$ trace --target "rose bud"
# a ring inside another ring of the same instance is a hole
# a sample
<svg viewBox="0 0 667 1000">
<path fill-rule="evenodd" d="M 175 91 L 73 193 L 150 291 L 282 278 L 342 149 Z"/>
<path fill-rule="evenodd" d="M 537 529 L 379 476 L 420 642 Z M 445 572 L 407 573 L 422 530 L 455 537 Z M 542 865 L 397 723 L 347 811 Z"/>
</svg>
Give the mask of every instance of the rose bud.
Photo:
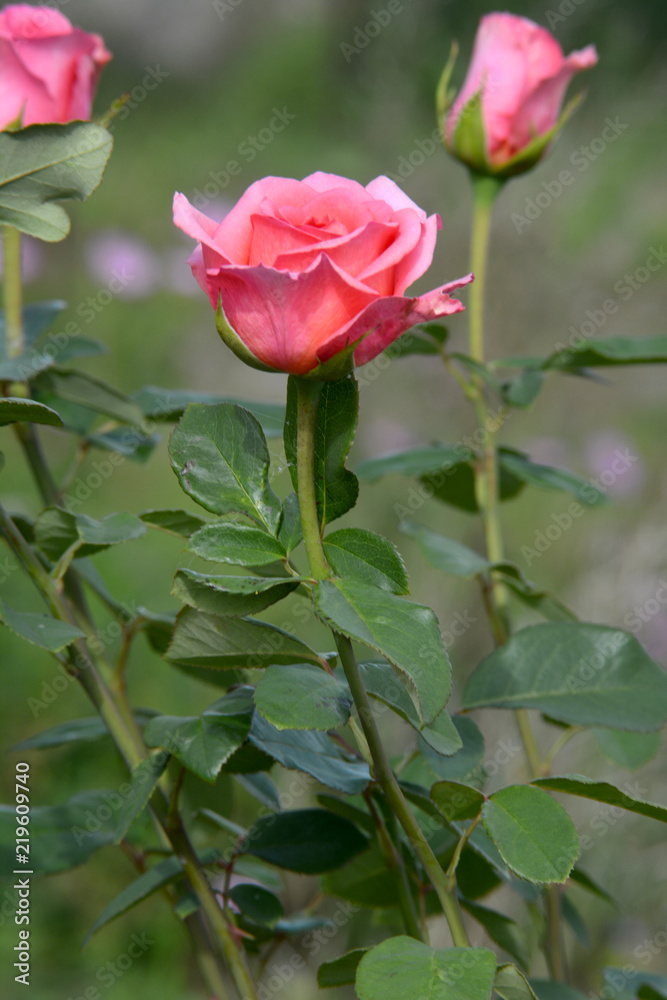
<svg viewBox="0 0 667 1000">
<path fill-rule="evenodd" d="M 200 243 L 189 260 L 195 277 L 216 310 L 218 330 L 231 350 L 253 367 L 328 380 L 340 377 L 353 367 L 372 360 L 411 326 L 463 310 L 463 305 L 447 293 L 472 281 L 472 274 L 417 297 L 405 297 L 404 292 L 431 265 L 440 218 L 428 216 L 387 177 L 378 177 L 366 186 L 336 175 L 317 172 L 301 181 L 271 176 L 253 183 L 219 225 L 191 205 L 182 193 L 174 197 L 174 224 Z"/>
<path fill-rule="evenodd" d="M 450 97 L 446 94 L 454 59 L 449 60 L 438 89 L 438 113 L 446 146 L 453 155 L 464 162 L 476 173 L 505 178 L 532 168 L 543 156 L 549 143 L 564 124 L 580 100 L 580 94 L 560 113 L 568 83 L 577 72 L 594 66 L 598 59 L 595 47 L 590 45 L 565 57 L 557 40 L 545 29 L 525 18 L 507 13 L 492 13 L 482 17 L 475 41 L 472 59 L 464 85 L 449 109 Z"/>
<path fill-rule="evenodd" d="M 5 6 L 0 13 L 0 129 L 36 124 L 59 123 L 90 119 L 93 100 L 100 70 L 111 58 L 100 36 L 74 28 L 64 15 L 52 8 L 18 4 Z"/>
</svg>

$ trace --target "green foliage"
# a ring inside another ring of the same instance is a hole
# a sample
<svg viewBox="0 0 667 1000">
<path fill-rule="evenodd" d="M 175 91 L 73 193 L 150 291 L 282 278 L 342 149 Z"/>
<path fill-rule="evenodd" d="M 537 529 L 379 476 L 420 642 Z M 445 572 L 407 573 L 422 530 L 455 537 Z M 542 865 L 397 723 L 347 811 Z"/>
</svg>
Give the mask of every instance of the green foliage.
<svg viewBox="0 0 667 1000">
<path fill-rule="evenodd" d="M 449 822 L 473 819 L 477 818 L 485 801 L 485 796 L 475 788 L 458 782 L 450 781 L 440 781 L 433 785 L 430 794 L 433 801 Z"/>
<path fill-rule="evenodd" d="M 294 636 L 274 626 L 249 618 L 224 618 L 187 607 L 178 614 L 172 638 L 166 654 L 168 659 L 178 664 L 219 669 L 255 668 L 276 664 L 300 662 L 304 661 L 320 663 L 320 657 Z"/>
<path fill-rule="evenodd" d="M 449 695 L 451 668 L 436 618 L 432 610 L 422 605 L 414 604 L 378 588 L 357 582 L 336 580 L 319 582 L 316 589 L 316 609 L 320 618 L 347 636 L 371 646 L 393 663 L 396 668 L 410 680 L 417 696 L 420 718 L 427 724 L 435 719 L 446 703 Z"/>
<path fill-rule="evenodd" d="M 175 757 L 183 766 L 204 780 L 214 783 L 223 765 L 245 740 L 249 733 L 252 715 L 252 691 L 248 688 L 238 688 L 232 692 L 218 700 L 199 716 L 185 717 L 157 716 L 148 723 L 143 735 L 148 747 L 162 747 Z"/>
<path fill-rule="evenodd" d="M 356 949 L 345 953 L 338 958 L 324 963 L 318 968 L 317 981 L 319 989 L 337 987 L 354 984 L 357 970 L 360 960 L 366 953 L 367 949 Z"/>
<path fill-rule="evenodd" d="M 367 764 L 346 754 L 323 732 L 284 729 L 280 730 L 256 713 L 253 720 L 249 738 L 251 743 L 289 769 L 296 769 L 309 775 L 328 787 L 350 794 L 361 793 L 371 780 Z"/>
<path fill-rule="evenodd" d="M 663 822 L 667 822 L 667 807 L 645 801 L 625 792 L 608 782 L 595 780 L 579 775 L 564 775 L 538 779 L 533 782 L 540 787 L 577 796 L 584 797 L 609 804 Z"/>
<path fill-rule="evenodd" d="M 260 424 L 250 412 L 235 404 L 221 403 L 216 405 L 190 404 L 170 437 L 170 451 L 172 466 L 184 491 L 207 510 L 217 514 L 244 513 L 268 532 L 276 533 L 280 516 L 280 501 L 268 483 L 269 451 Z"/>
<path fill-rule="evenodd" d="M 530 963 L 530 952 L 525 933 L 517 923 L 503 914 L 468 900 L 462 899 L 461 904 L 463 909 L 471 915 L 485 930 L 491 939 L 515 959 L 523 969 L 527 970 Z M 499 990 L 499 976 L 497 972 L 494 988 L 502 997 L 507 995 L 500 990 L 509 988 L 509 982 L 515 977 L 514 973 L 507 971 L 506 975 L 501 977 Z M 514 968 L 510 965 L 507 969 Z"/>
<path fill-rule="evenodd" d="M 3 131 L 0 135 L 0 223 L 12 226 L 27 234 L 49 242 L 62 240 L 69 233 L 70 221 L 63 207 L 54 203 L 66 199 L 85 200 L 99 184 L 112 148 L 112 137 L 105 129 L 94 123 L 73 122 L 69 124 L 34 125 L 17 131 Z"/>
<path fill-rule="evenodd" d="M 482 806 L 482 819 L 486 830 L 510 869 L 520 877 L 535 883 L 563 883 L 567 878 L 579 854 L 579 844 L 576 829 L 564 809 L 545 793 L 535 794 L 539 790 L 532 786 L 514 785 L 493 794 Z"/>
<path fill-rule="evenodd" d="M 267 565 L 286 558 L 286 552 L 279 540 L 261 529 L 250 525 L 222 521 L 204 526 L 192 536 L 187 546 L 187 551 L 211 562 L 221 562 L 250 567 Z"/>
<path fill-rule="evenodd" d="M 141 519 L 130 513 L 119 513 L 111 514 L 101 520 L 96 520 L 83 514 L 73 514 L 57 507 L 48 507 L 38 516 L 34 527 L 37 544 L 51 561 L 56 562 L 66 553 L 71 556 L 86 557 L 123 542 L 140 538 L 146 533 L 146 526 Z"/>
<path fill-rule="evenodd" d="M 15 397 L 3 397 L 0 401 L 0 426 L 21 421 L 54 426 L 62 426 L 63 422 L 58 413 L 52 408 L 27 398 Z"/>
<path fill-rule="evenodd" d="M 399 552 L 393 544 L 378 534 L 365 529 L 345 528 L 326 536 L 324 543 L 324 550 L 327 561 L 336 575 L 344 579 L 368 584 L 399 595 L 408 593 L 408 580 L 404 564 Z"/>
<path fill-rule="evenodd" d="M 0 622 L 17 635 L 29 642 L 51 652 L 58 652 L 85 635 L 79 628 L 45 614 L 20 612 L 13 609 L 0 598 Z"/>
<path fill-rule="evenodd" d="M 259 713 L 279 730 L 288 729 L 303 730 L 307 729 L 327 731 L 345 724 L 349 719 L 352 701 L 349 689 L 330 674 L 310 664 L 293 664 L 268 668 L 258 683 L 255 693 L 255 705 Z"/>
<path fill-rule="evenodd" d="M 184 569 L 177 571 L 172 589 L 172 594 L 188 605 L 208 613 L 222 617 L 227 616 L 242 616 L 259 612 L 287 596 L 298 586 L 298 581 L 284 580 L 274 577 L 211 576 L 190 570 Z"/>
<path fill-rule="evenodd" d="M 667 714 L 667 678 L 634 636 L 620 630 L 592 624 L 560 622 L 537 625 L 520 630 L 506 644 L 484 659 L 469 679 L 463 691 L 463 706 L 467 709 L 478 707 L 534 708 L 571 725 L 610 726 L 614 728 L 649 732 L 660 728 Z"/>
<path fill-rule="evenodd" d="M 350 821 L 321 809 L 303 809 L 260 817 L 247 834 L 239 849 L 243 853 L 250 853 L 278 867 L 304 874 L 317 874 L 338 868 L 364 849 L 367 843 L 366 839 Z"/>
<path fill-rule="evenodd" d="M 491 951 L 481 948 L 449 948 L 436 950 L 412 938 L 401 936 L 388 939 L 366 953 L 359 964 L 356 980 L 356 990 L 359 1000 L 394 1000 L 398 997 L 428 997 L 434 1000 L 490 1000 L 496 967 L 495 957 Z"/>
</svg>

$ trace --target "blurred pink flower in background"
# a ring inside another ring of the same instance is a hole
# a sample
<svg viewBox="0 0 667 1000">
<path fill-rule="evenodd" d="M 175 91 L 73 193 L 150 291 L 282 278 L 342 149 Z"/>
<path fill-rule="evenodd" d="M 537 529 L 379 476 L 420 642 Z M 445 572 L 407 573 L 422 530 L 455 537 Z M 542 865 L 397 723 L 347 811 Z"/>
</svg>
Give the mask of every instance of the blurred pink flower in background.
<svg viewBox="0 0 667 1000">
<path fill-rule="evenodd" d="M 603 491 L 615 496 L 628 496 L 636 494 L 641 488 L 645 479 L 645 467 L 633 442 L 623 434 L 610 430 L 597 433 L 587 439 L 586 450 L 590 477 Z"/>
<path fill-rule="evenodd" d="M 144 241 L 134 234 L 115 230 L 102 230 L 89 239 L 86 248 L 86 267 L 91 278 L 101 285 L 106 285 L 115 280 L 115 285 L 121 288 L 114 293 L 120 298 L 133 300 L 145 298 L 151 295 L 161 283 L 162 267 L 159 257 Z"/>
</svg>

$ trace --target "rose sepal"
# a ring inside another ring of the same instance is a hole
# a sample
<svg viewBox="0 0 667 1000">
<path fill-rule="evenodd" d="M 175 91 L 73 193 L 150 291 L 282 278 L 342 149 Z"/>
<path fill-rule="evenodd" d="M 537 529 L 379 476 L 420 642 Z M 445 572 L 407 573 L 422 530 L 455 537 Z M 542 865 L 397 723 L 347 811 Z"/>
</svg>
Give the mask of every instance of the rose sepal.
<svg viewBox="0 0 667 1000">
<path fill-rule="evenodd" d="M 283 373 L 281 369 L 270 367 L 258 359 L 241 339 L 229 322 L 222 307 L 222 299 L 220 295 L 215 315 L 216 327 L 222 340 L 237 357 L 246 364 L 261 371 L 269 373 Z"/>
</svg>

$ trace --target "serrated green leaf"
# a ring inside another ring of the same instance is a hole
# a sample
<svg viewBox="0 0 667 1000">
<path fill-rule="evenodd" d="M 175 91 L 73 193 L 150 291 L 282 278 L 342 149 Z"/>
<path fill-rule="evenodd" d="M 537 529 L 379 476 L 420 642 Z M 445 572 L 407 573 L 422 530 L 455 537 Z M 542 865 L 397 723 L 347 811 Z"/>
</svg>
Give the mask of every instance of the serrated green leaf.
<svg viewBox="0 0 667 1000">
<path fill-rule="evenodd" d="M 409 997 L 427 997 L 431 1000 L 490 1000 L 496 968 L 496 959 L 491 951 L 481 948 L 447 948 L 436 950 L 421 942 L 404 935 L 387 939 L 364 955 L 359 964 L 356 980 L 356 993 L 360 1000 L 396 1000 Z"/>
<path fill-rule="evenodd" d="M 330 674 L 310 664 L 294 664 L 281 666 L 269 667 L 260 680 L 255 690 L 255 705 L 259 713 L 279 730 L 287 729 L 300 730 L 304 729 L 325 731 L 345 724 L 349 719 L 352 701 L 349 689 Z"/>
<path fill-rule="evenodd" d="M 121 423 L 140 427 L 143 417 L 140 409 L 124 394 L 100 380 L 80 371 L 70 371 L 58 368 L 54 368 L 40 373 L 32 382 L 36 398 L 51 405 L 49 400 L 54 399 L 56 408 L 67 424 L 66 413 L 59 401 L 61 400 L 113 418 Z"/>
<path fill-rule="evenodd" d="M 206 524 L 206 520 L 183 510 L 177 509 L 169 509 L 165 510 L 148 510 L 139 515 L 140 519 L 150 525 L 177 536 L 189 538 L 195 532 Z"/>
<path fill-rule="evenodd" d="M 405 520 L 400 524 L 400 530 L 418 541 L 422 555 L 430 565 L 444 573 L 469 579 L 489 570 L 490 564 L 486 559 L 471 549 L 452 539 L 446 537 L 413 521 Z"/>
<path fill-rule="evenodd" d="M 351 581 L 327 580 L 317 584 L 315 604 L 318 616 L 343 634 L 371 646 L 393 663 L 395 667 L 409 679 L 417 695 L 420 717 L 425 724 L 432 722 L 444 707 L 449 696 L 451 680 L 451 667 L 434 612 L 425 606 L 408 602 L 399 597 L 371 586 Z"/>
<path fill-rule="evenodd" d="M 494 982 L 494 989 L 503 1000 L 538 1000 L 530 983 L 516 966 L 509 964 L 498 966 Z"/>
<path fill-rule="evenodd" d="M 358 906 L 370 909 L 380 908 L 385 909 L 396 906 L 399 902 L 396 881 L 388 875 L 386 860 L 376 843 L 356 856 L 343 867 L 325 876 L 322 883 L 324 891 L 329 895 L 348 900 Z"/>
<path fill-rule="evenodd" d="M 543 362 L 543 368 L 563 370 L 581 367 L 587 368 L 618 365 L 663 363 L 667 362 L 667 335 L 643 337 L 619 337 L 582 340 L 575 347 L 556 352 Z"/>
<path fill-rule="evenodd" d="M 87 935 L 84 943 L 84 947 L 94 934 L 107 924 L 180 876 L 183 870 L 180 860 L 176 856 L 171 856 L 160 862 L 142 874 L 122 890 L 105 908 L 94 923 Z"/>
<path fill-rule="evenodd" d="M 31 643 L 52 652 L 58 652 L 79 638 L 85 638 L 84 633 L 76 627 L 45 614 L 17 612 L 0 599 L 0 622 L 17 635 Z"/>
<path fill-rule="evenodd" d="M 27 398 L 15 397 L 3 397 L 0 401 L 0 426 L 21 421 L 54 426 L 63 426 L 63 421 L 57 412 L 52 408 Z"/>
<path fill-rule="evenodd" d="M 274 664 L 301 662 L 321 663 L 320 657 L 294 636 L 275 626 L 249 618 L 223 618 L 186 607 L 179 613 L 166 657 L 175 663 L 189 666 L 222 669 L 258 668 Z"/>
<path fill-rule="evenodd" d="M 405 686 L 389 662 L 363 662 L 359 665 L 366 690 L 372 698 L 387 706 L 407 722 L 439 753 L 446 755 L 454 754 L 461 748 L 461 741 L 450 717 L 443 708 L 432 724 L 424 725 L 413 701 Z"/>
<path fill-rule="evenodd" d="M 589 480 L 567 470 L 532 462 L 523 454 L 513 449 L 504 448 L 499 450 L 499 465 L 506 472 L 527 484 L 541 489 L 568 492 L 582 502 L 590 506 L 603 505 L 609 502 L 607 496 Z"/>
<path fill-rule="evenodd" d="M 72 546 L 76 546 L 76 556 L 86 557 L 114 545 L 140 538 L 146 533 L 146 526 L 136 515 L 126 512 L 111 514 L 99 521 L 82 514 L 73 514 L 57 507 L 46 507 L 35 521 L 35 535 L 37 543 L 46 556 L 53 561 L 57 561 Z"/>
<path fill-rule="evenodd" d="M 244 915 L 256 923 L 263 925 L 271 926 L 284 916 L 283 906 L 277 896 L 262 886 L 248 883 L 234 885 L 230 890 L 229 896 Z"/>
<path fill-rule="evenodd" d="M 365 529 L 343 528 L 325 537 L 323 544 L 326 559 L 336 575 L 342 578 L 372 585 L 398 595 L 408 593 L 408 580 L 404 563 L 396 547 L 384 537 Z"/>
<path fill-rule="evenodd" d="M 100 126 L 91 122 L 74 122 L 67 124 L 33 125 L 15 132 L 5 131 L 0 134 L 0 222 L 45 241 L 52 242 L 62 240 L 69 233 L 70 221 L 64 208 L 54 202 L 66 199 L 85 200 L 100 183 L 113 143 L 111 135 Z"/>
<path fill-rule="evenodd" d="M 251 743 L 271 756 L 286 768 L 302 771 L 331 788 L 351 794 L 357 794 L 363 791 L 371 780 L 367 764 L 344 754 L 325 733 L 314 731 L 279 730 L 256 712 L 249 737 Z"/>
<path fill-rule="evenodd" d="M 477 707 L 534 708 L 571 725 L 600 725 L 644 732 L 658 729 L 667 716 L 667 678 L 635 638 L 627 632 L 598 625 L 560 622 L 536 625 L 520 630 L 504 645 L 484 659 L 470 677 L 463 691 L 462 701 L 465 709 Z"/>
<path fill-rule="evenodd" d="M 546 793 L 535 795 L 536 787 L 514 785 L 493 794 L 482 806 L 482 818 L 484 826 L 508 867 L 521 878 L 539 884 L 562 883 L 567 879 L 579 853 L 579 843 L 575 826 L 565 810 Z"/>
<path fill-rule="evenodd" d="M 358 417 L 358 388 L 354 376 L 351 372 L 340 380 L 320 383 L 315 431 L 314 458 L 314 473 L 319 523 L 323 526 L 348 512 L 356 503 L 359 489 L 356 475 L 344 467 L 355 434 Z M 284 445 L 294 488 L 298 491 L 296 467 L 297 392 L 294 377 L 288 378 L 287 407 L 284 434 Z"/>
<path fill-rule="evenodd" d="M 248 688 L 239 688 L 218 700 L 200 715 L 187 717 L 159 716 L 149 721 L 144 733 L 144 739 L 148 747 L 162 747 L 174 756 L 186 768 L 211 784 L 215 781 L 223 765 L 245 740 L 250 730 L 252 711 L 252 690 Z"/>
<path fill-rule="evenodd" d="M 366 953 L 368 949 L 363 948 L 349 951 L 338 958 L 324 963 L 319 966 L 317 974 L 317 984 L 320 989 L 337 987 L 354 984 L 357 970 L 360 960 Z"/>
<path fill-rule="evenodd" d="M 235 404 L 221 403 L 216 405 L 190 404 L 172 434 L 169 447 L 172 466 L 181 486 L 198 504 L 216 514 L 243 513 L 268 531 L 277 531 L 280 515 L 280 502 L 269 483 L 268 477 L 270 460 L 267 443 L 259 422 L 250 412 Z"/>
<path fill-rule="evenodd" d="M 241 852 L 252 854 L 278 867 L 305 874 L 317 874 L 340 867 L 367 846 L 367 840 L 355 826 L 347 820 L 322 809 L 303 809 L 260 817 L 249 831 L 241 847 Z"/>
<path fill-rule="evenodd" d="M 620 789 L 607 781 L 598 781 L 579 775 L 572 774 L 536 779 L 532 784 L 567 794 L 583 797 L 625 809 L 631 812 L 652 818 L 667 823 L 667 807 L 646 801 Z"/>
<path fill-rule="evenodd" d="M 249 525 L 223 521 L 206 525 L 194 534 L 187 545 L 186 550 L 206 560 L 244 566 L 263 566 L 286 558 L 286 552 L 279 540 L 260 528 Z"/>
<path fill-rule="evenodd" d="M 592 732 L 600 749 L 605 756 L 619 766 L 628 770 L 636 770 L 652 760 L 660 749 L 661 737 L 659 733 L 634 733 L 605 728 L 595 728 Z"/>
<path fill-rule="evenodd" d="M 544 382 L 544 372 L 536 368 L 527 368 L 513 379 L 503 382 L 500 387 L 502 399 L 513 407 L 525 408 L 529 407 L 539 394 Z"/>
<path fill-rule="evenodd" d="M 475 788 L 462 783 L 448 780 L 438 782 L 430 788 L 430 797 L 448 821 L 453 822 L 475 819 L 479 814 L 485 800 L 485 796 Z"/>
<path fill-rule="evenodd" d="M 127 794 L 123 796 L 123 801 L 118 813 L 115 832 L 115 842 L 120 843 L 126 835 L 133 821 L 137 818 L 148 803 L 160 777 L 166 768 L 169 758 L 169 753 L 157 753 L 149 756 L 140 762 L 132 773 L 130 787 Z"/>
<path fill-rule="evenodd" d="M 480 766 L 484 760 L 485 750 L 484 738 L 478 726 L 470 717 L 463 715 L 453 715 L 451 720 L 462 746 L 452 755 L 443 756 L 437 747 L 427 739 L 421 745 L 421 752 L 433 776 L 441 780 L 470 781 L 474 779 L 476 783 L 485 776 L 481 771 Z M 429 786 L 433 780 L 428 780 Z"/>
<path fill-rule="evenodd" d="M 176 572 L 171 593 L 185 604 L 219 616 L 243 616 L 256 613 L 274 604 L 290 594 L 298 586 L 299 580 L 282 580 L 274 577 L 264 578 L 233 576 L 212 576 L 185 569 Z"/>
</svg>

